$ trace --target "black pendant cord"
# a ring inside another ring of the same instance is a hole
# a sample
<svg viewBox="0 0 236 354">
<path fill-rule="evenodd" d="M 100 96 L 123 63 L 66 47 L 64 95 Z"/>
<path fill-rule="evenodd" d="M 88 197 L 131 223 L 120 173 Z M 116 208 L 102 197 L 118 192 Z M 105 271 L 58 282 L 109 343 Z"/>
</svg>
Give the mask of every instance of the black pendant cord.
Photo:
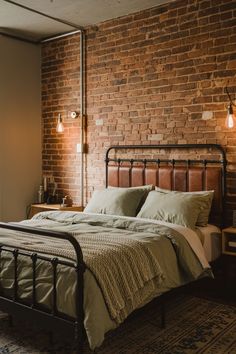
<svg viewBox="0 0 236 354">
<path fill-rule="evenodd" d="M 230 94 L 229 93 L 228 88 L 226 85 L 225 89 L 229 99 L 231 105 L 232 105 L 236 107 L 236 105 L 231 98 Z"/>
</svg>

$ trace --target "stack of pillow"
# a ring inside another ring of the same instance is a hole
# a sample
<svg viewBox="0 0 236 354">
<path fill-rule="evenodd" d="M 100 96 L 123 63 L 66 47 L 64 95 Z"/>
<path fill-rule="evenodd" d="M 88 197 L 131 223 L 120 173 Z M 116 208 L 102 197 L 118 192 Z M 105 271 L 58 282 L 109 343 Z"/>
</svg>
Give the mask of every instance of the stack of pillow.
<svg viewBox="0 0 236 354">
<path fill-rule="evenodd" d="M 207 225 L 214 193 L 214 191 L 184 192 L 166 190 L 156 187 L 154 191 L 152 185 L 148 185 L 144 186 L 127 188 L 111 187 L 103 190 L 95 191 L 84 211 L 91 213 L 99 213 L 124 216 L 136 216 L 139 218 L 145 218 L 164 221 L 192 228 L 196 226 L 205 226 Z"/>
</svg>

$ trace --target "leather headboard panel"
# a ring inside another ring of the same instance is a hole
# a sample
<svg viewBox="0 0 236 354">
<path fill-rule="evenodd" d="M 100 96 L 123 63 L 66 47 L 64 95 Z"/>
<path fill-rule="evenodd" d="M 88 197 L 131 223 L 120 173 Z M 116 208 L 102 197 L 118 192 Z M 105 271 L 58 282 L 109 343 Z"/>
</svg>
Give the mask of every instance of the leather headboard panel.
<svg viewBox="0 0 236 354">
<path fill-rule="evenodd" d="M 131 170 L 131 182 L 132 186 L 138 186 L 143 185 L 144 179 L 144 168 L 137 167 L 133 167 Z"/>
<path fill-rule="evenodd" d="M 119 170 L 119 186 L 122 187 L 126 187 L 131 185 L 130 180 L 130 171 L 131 171 L 130 167 L 121 167 Z"/>
<path fill-rule="evenodd" d="M 212 207 L 212 215 L 211 220 L 217 220 L 222 212 L 223 201 L 222 198 L 222 169 L 219 167 L 185 167 L 159 166 L 128 166 L 108 165 L 108 186 L 125 187 L 139 186 L 143 185 L 152 184 L 161 188 L 179 191 L 191 191 L 214 190 L 214 197 Z"/>
<path fill-rule="evenodd" d="M 203 189 L 204 174 L 204 170 L 202 168 L 196 169 L 196 168 L 194 169 L 189 169 L 189 191 L 199 191 Z"/>
</svg>

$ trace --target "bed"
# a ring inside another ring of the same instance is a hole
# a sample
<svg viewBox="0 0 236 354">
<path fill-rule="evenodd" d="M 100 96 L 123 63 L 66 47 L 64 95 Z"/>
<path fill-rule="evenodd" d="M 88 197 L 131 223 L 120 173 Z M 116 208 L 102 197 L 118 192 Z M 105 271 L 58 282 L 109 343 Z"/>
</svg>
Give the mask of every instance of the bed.
<svg viewBox="0 0 236 354">
<path fill-rule="evenodd" d="M 44 328 L 62 330 L 66 333 L 75 333 L 78 354 L 82 352 L 84 339 L 87 336 L 91 350 L 101 345 L 106 332 L 117 327 L 131 313 L 136 309 L 143 306 L 154 298 L 185 284 L 205 276 L 211 276 L 211 270 L 203 250 L 200 236 L 191 228 L 164 220 L 153 220 L 146 217 L 142 206 L 137 215 L 110 215 L 92 212 L 88 208 L 84 213 L 72 212 L 46 212 L 38 214 L 31 220 L 26 220 L 16 224 L 1 224 L 0 240 L 1 244 L 1 256 L 0 269 L 1 279 L 0 308 L 12 315 L 18 315 L 35 320 Z M 211 223 L 221 226 L 224 207 L 226 161 L 224 151 L 219 145 L 197 145 L 118 146 L 109 148 L 106 154 L 106 187 L 110 188 L 109 196 L 113 194 L 112 189 L 129 189 L 130 196 L 138 195 L 139 186 L 152 185 L 163 189 L 161 197 L 165 198 L 165 190 L 189 192 L 195 191 L 214 190 L 214 196 L 210 218 Z M 160 151 L 173 150 L 201 150 L 195 159 L 171 158 L 160 158 Z M 207 235 L 203 243 L 208 244 Z M 132 158 L 127 157 L 131 151 Z"/>
<path fill-rule="evenodd" d="M 222 252 L 222 247 L 221 230 L 218 226 L 210 224 L 209 224 L 205 227 L 198 227 L 202 235 L 202 243 L 206 257 L 207 261 L 211 263 L 215 262 L 220 256 Z"/>
</svg>

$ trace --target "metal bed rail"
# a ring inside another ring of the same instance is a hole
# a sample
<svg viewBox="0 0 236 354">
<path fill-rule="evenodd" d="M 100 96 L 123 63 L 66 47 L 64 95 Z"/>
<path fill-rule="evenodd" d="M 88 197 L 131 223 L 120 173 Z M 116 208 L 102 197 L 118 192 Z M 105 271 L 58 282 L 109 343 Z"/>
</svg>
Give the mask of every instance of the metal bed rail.
<svg viewBox="0 0 236 354">
<path fill-rule="evenodd" d="M 226 170 L 227 162 L 226 155 L 225 151 L 221 145 L 217 144 L 174 144 L 164 145 L 120 145 L 112 146 L 107 149 L 105 157 L 105 168 L 106 188 L 108 185 L 108 171 L 109 163 L 112 162 L 117 163 L 120 168 L 122 162 L 129 163 L 131 168 L 133 167 L 133 164 L 137 162 L 143 164 L 144 168 L 146 167 L 147 163 L 156 163 L 159 167 L 161 163 L 171 164 L 173 169 L 177 163 L 186 164 L 187 168 L 194 164 L 202 164 L 205 169 L 207 165 L 212 164 L 221 164 L 222 168 L 222 196 L 224 200 L 226 192 Z M 157 150 L 164 149 L 171 150 L 178 149 L 176 150 L 185 149 L 213 149 L 218 151 L 222 159 L 167 159 L 153 158 L 149 159 L 131 158 L 110 158 L 109 155 L 112 150 L 118 151 L 121 150 L 143 150 Z"/>
<path fill-rule="evenodd" d="M 83 260 L 83 256 L 81 248 L 78 242 L 71 234 L 64 232 L 54 231 L 19 225 L 12 223 L 0 223 L 0 229 L 11 230 L 34 235 L 38 235 L 44 237 L 52 237 L 58 239 L 68 240 L 72 245 L 74 249 L 76 257 L 76 261 L 69 261 L 48 255 L 44 255 L 33 252 L 17 247 L 1 244 L 0 247 L 0 259 L 3 251 L 12 254 L 14 266 L 13 296 L 7 296 L 4 292 L 3 286 L 0 289 L 0 309 L 12 315 L 22 315 L 30 320 L 37 319 L 37 322 L 45 328 L 46 326 L 49 330 L 52 328 L 59 329 L 63 329 L 70 333 L 74 329 L 74 336 L 77 353 L 81 354 L 83 350 L 84 334 L 85 334 L 84 325 L 83 295 L 84 291 L 84 274 L 86 266 Z M 74 268 L 77 274 L 76 281 L 76 300 L 75 298 L 76 309 L 75 318 L 69 316 L 58 311 L 57 304 L 58 293 L 57 292 L 57 272 L 59 264 Z M 37 289 L 36 291 L 37 278 L 36 267 L 39 260 L 47 261 L 51 264 L 52 274 L 52 308 L 50 309 L 37 303 Z M 19 298 L 18 270 L 19 262 L 19 256 L 22 256 L 31 258 L 32 270 L 32 299 L 26 302 Z"/>
</svg>

